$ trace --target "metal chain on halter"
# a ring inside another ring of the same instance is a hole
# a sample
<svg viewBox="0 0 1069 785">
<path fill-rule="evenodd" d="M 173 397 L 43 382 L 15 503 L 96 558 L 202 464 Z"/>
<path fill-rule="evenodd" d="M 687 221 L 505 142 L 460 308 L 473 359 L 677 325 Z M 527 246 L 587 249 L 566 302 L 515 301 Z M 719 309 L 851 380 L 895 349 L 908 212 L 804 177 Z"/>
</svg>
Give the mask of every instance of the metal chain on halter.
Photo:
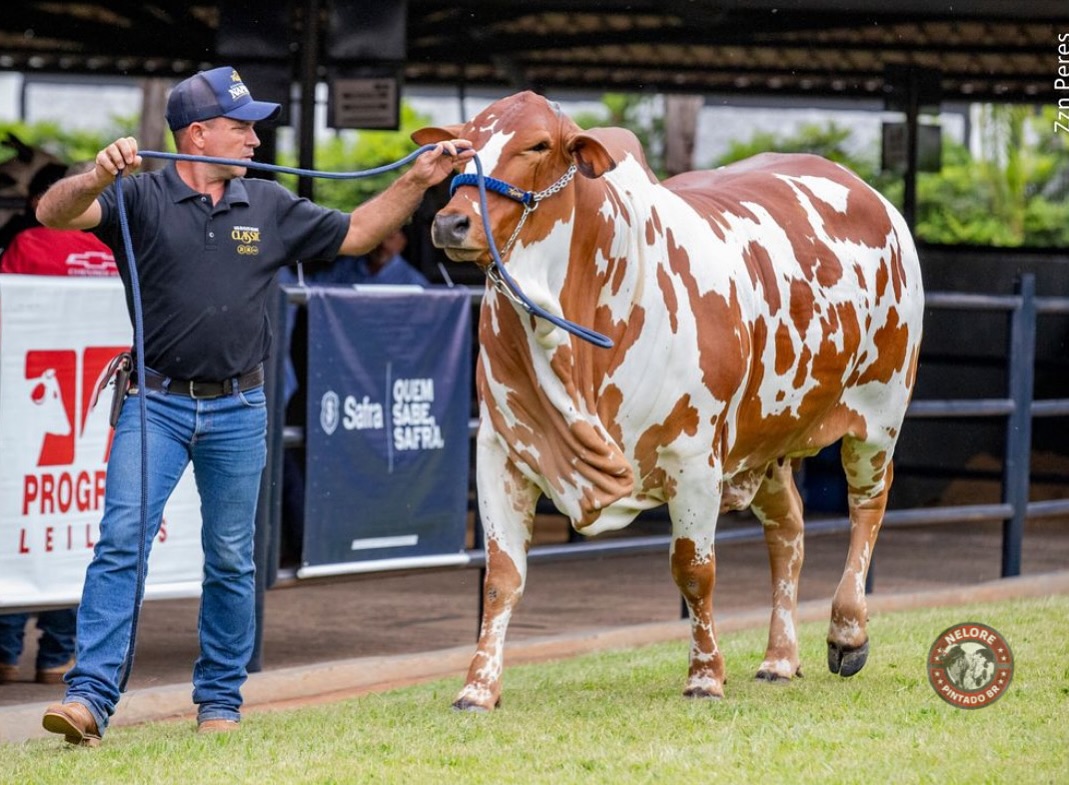
<svg viewBox="0 0 1069 785">
<path fill-rule="evenodd" d="M 557 181 L 542 191 L 536 192 L 533 196 L 533 200 L 536 202 L 553 195 L 559 192 L 568 185 L 578 170 L 574 162 Z"/>
<path fill-rule="evenodd" d="M 558 180 L 543 190 L 532 194 L 530 203 L 523 202 L 523 213 L 512 233 L 502 248 L 500 254 L 502 258 L 507 256 L 530 214 L 536 210 L 540 201 L 562 191 L 570 183 L 577 171 L 576 165 L 572 164 Z M 495 267 L 491 267 L 487 274 L 497 289 L 517 304 L 524 306 L 523 302 L 515 294 L 502 278 Z"/>
</svg>

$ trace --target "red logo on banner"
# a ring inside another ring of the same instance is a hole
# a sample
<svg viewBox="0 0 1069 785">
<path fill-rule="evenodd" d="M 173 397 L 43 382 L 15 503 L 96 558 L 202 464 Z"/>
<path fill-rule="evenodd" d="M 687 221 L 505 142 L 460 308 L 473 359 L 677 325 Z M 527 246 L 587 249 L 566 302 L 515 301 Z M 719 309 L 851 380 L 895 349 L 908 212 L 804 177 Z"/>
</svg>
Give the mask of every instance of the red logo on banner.
<svg viewBox="0 0 1069 785">
<path fill-rule="evenodd" d="M 35 421 L 41 426 L 41 440 L 37 462 L 38 466 L 57 466 L 70 465 L 75 462 L 77 445 L 85 430 L 93 397 L 112 358 L 127 347 L 88 347 L 83 350 L 79 369 L 79 358 L 75 350 L 32 350 L 27 352 L 25 378 L 31 383 L 30 392 Z M 110 434 L 98 461 L 106 463 L 111 446 Z M 81 376 L 80 396 L 78 382 L 79 371 Z"/>
</svg>

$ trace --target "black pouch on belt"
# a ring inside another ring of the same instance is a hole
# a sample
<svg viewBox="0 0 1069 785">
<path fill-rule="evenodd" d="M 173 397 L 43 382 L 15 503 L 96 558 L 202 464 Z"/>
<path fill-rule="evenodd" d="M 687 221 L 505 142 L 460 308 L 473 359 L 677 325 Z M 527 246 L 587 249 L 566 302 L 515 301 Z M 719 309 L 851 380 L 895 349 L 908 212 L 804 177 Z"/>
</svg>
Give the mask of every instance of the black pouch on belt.
<svg viewBox="0 0 1069 785">
<path fill-rule="evenodd" d="M 127 394 L 133 369 L 132 364 L 132 356 L 128 351 L 118 355 L 114 379 L 114 388 L 109 420 L 111 427 L 115 428 L 117 424 L 124 400 Z"/>
<path fill-rule="evenodd" d="M 110 380 L 114 379 L 114 387 L 109 419 L 112 429 L 116 426 L 123 402 L 128 392 L 133 369 L 132 356 L 130 352 L 122 352 L 114 357 L 110 362 L 107 368 L 101 376 L 90 407 L 94 409 L 101 392 Z"/>
</svg>

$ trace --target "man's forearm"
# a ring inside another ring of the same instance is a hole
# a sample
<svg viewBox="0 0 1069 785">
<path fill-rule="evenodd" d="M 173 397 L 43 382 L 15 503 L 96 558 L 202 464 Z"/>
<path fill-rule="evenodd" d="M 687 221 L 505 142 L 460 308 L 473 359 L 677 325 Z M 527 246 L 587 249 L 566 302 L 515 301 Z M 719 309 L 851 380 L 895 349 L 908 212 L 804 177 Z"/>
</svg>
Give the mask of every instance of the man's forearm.
<svg viewBox="0 0 1069 785">
<path fill-rule="evenodd" d="M 93 204 L 99 194 L 103 192 L 109 183 L 101 179 L 94 170 L 82 174 L 62 179 L 49 188 L 39 201 L 36 211 L 37 220 L 46 226 L 62 229 L 79 228 L 90 228 L 93 224 L 86 224 L 84 218 L 86 213 Z"/>
<path fill-rule="evenodd" d="M 418 207 L 426 190 L 424 186 L 414 178 L 406 174 L 392 183 L 389 187 L 373 198 L 354 209 L 350 217 L 350 229 L 342 249 L 343 253 L 354 255 L 365 254 L 373 248 L 385 237 L 402 226 Z"/>
</svg>

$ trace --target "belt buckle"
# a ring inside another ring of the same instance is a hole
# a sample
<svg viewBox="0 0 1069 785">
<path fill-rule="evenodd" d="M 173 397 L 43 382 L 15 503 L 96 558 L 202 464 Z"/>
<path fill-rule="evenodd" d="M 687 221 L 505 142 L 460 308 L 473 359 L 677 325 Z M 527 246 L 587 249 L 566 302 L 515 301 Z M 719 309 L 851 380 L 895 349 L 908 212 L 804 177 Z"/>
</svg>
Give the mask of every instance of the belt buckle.
<svg viewBox="0 0 1069 785">
<path fill-rule="evenodd" d="M 189 379 L 189 397 L 194 400 L 199 399 L 195 392 L 195 380 Z"/>
</svg>

